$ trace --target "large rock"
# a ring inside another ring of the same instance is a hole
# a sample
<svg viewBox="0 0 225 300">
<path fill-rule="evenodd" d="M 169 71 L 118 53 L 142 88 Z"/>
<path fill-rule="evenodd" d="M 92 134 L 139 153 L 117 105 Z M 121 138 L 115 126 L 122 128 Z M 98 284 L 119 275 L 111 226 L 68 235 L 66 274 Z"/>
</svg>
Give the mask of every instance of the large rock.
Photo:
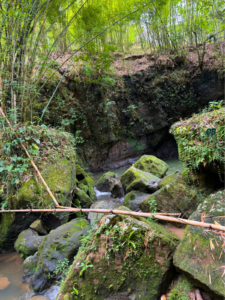
<svg viewBox="0 0 225 300">
<path fill-rule="evenodd" d="M 188 166 L 190 170 L 196 169 L 202 173 L 211 173 L 211 181 L 215 183 L 214 188 L 218 188 L 218 183 L 220 187 L 224 187 L 224 173 L 225 159 L 224 155 L 225 143 L 224 135 L 225 117 L 225 108 L 223 107 L 217 109 L 215 105 L 213 111 L 206 112 L 204 113 L 195 115 L 189 119 L 175 123 L 171 128 L 171 130 L 178 144 L 179 155 L 179 159 L 184 162 Z M 216 175 L 212 173 L 217 173 Z"/>
<path fill-rule="evenodd" d="M 126 193 L 127 193 L 133 190 L 137 190 L 143 192 L 148 192 L 152 193 L 158 189 L 158 184 L 160 180 L 159 178 L 149 173 L 139 170 L 132 166 L 123 174 L 121 178 L 121 182 L 124 188 Z"/>
<path fill-rule="evenodd" d="M 163 161 L 152 155 L 143 155 L 136 163 L 135 161 L 134 167 L 143 171 L 148 172 L 160 178 L 161 178 L 165 175 L 168 170 L 169 166 Z"/>
<path fill-rule="evenodd" d="M 94 202 L 90 208 L 93 209 L 115 209 L 121 206 L 121 202 L 117 200 L 109 199 L 110 200 L 106 200 L 98 201 Z M 88 215 L 88 219 L 89 219 L 91 224 L 93 224 L 98 220 L 105 214 L 102 213 L 90 212 Z"/>
<path fill-rule="evenodd" d="M 174 264 L 179 271 L 184 273 L 195 279 L 195 284 L 209 293 L 213 299 L 223 299 L 225 296 L 224 282 L 223 278 L 224 272 L 224 261 L 225 243 L 221 232 L 204 228 L 193 226 L 187 226 L 184 233 L 184 236 L 174 256 Z M 220 191 L 207 197 L 203 203 L 199 205 L 196 211 L 191 215 L 190 219 L 192 220 L 214 224 L 216 222 L 225 227 L 225 220 L 223 216 L 225 209 L 225 191 Z"/>
<path fill-rule="evenodd" d="M 37 267 L 34 274 L 30 280 L 30 287 L 36 292 L 44 290 L 47 286 L 48 274 L 52 274 L 56 267 L 59 261 L 64 261 L 66 257 L 69 260 L 73 259 L 73 258 L 81 244 L 80 238 L 85 235 L 87 235 L 87 231 L 91 228 L 90 227 L 87 221 L 83 219 L 74 219 L 68 223 L 63 225 L 52 231 L 44 239 L 41 245 L 38 249 L 37 260 Z"/>
<path fill-rule="evenodd" d="M 96 185 L 97 190 L 103 192 L 110 192 L 113 198 L 122 198 L 124 195 L 124 193 L 122 185 L 120 181 L 119 179 L 118 181 L 118 175 L 113 172 L 108 172 L 101 176 Z"/>
<path fill-rule="evenodd" d="M 127 194 L 126 195 L 124 199 L 123 205 L 129 208 L 134 211 L 135 210 L 139 209 L 139 204 L 145 199 L 149 196 L 149 194 L 140 192 L 138 191 L 132 191 Z"/>
<path fill-rule="evenodd" d="M 70 271 L 61 288 L 57 297 L 58 300 L 72 300 L 76 298 L 71 294 L 74 289 L 78 290 L 80 295 L 84 294 L 86 300 L 125 299 L 141 299 L 156 300 L 165 292 L 168 285 L 172 279 L 173 273 L 172 258 L 173 252 L 178 243 L 177 239 L 174 235 L 158 224 L 144 220 L 139 220 L 129 217 L 110 215 L 106 215 L 99 221 L 99 225 L 94 231 L 86 243 L 82 245 Z"/>
<path fill-rule="evenodd" d="M 111 192 L 112 189 L 116 181 L 116 174 L 113 172 L 108 172 L 104 174 L 103 174 L 99 180 L 98 181 L 96 185 L 96 187 L 99 191 L 104 192 Z"/>
<path fill-rule="evenodd" d="M 29 229 L 23 231 L 19 234 L 18 238 L 15 243 L 15 248 L 18 253 L 24 258 L 28 258 L 27 257 L 32 255 L 36 252 L 38 248 L 41 244 L 44 239 L 44 236 L 39 236 L 37 232 L 29 228 Z"/>
<path fill-rule="evenodd" d="M 157 191 L 146 198 L 141 202 L 139 206 L 142 211 L 147 212 L 151 212 L 153 208 L 153 201 L 155 200 L 157 205 L 155 208 L 159 211 L 163 212 L 167 212 L 182 213 L 185 217 L 189 217 L 195 210 L 203 197 L 199 190 L 198 192 L 195 187 L 189 186 L 186 184 L 185 180 L 180 172 L 174 172 L 174 173 L 162 179 L 159 184 L 161 188 Z"/>
<path fill-rule="evenodd" d="M 43 220 L 37 220 L 31 224 L 30 227 L 32 229 L 36 231 L 40 234 L 45 235 L 48 233 L 42 221 Z"/>
</svg>

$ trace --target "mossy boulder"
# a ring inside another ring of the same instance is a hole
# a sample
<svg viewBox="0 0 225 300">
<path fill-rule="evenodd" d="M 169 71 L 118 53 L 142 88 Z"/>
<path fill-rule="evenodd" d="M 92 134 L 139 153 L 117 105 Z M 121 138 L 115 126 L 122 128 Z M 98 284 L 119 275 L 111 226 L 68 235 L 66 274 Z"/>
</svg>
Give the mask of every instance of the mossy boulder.
<svg viewBox="0 0 225 300">
<path fill-rule="evenodd" d="M 46 228 L 43 223 L 42 220 L 39 219 L 39 220 L 34 221 L 30 226 L 30 228 L 34 230 L 40 234 L 42 235 L 46 235 L 48 233 Z"/>
<path fill-rule="evenodd" d="M 88 195 L 85 191 L 85 189 L 83 190 L 79 188 L 75 188 L 75 192 L 76 196 L 75 196 L 78 200 L 81 207 L 85 208 L 89 208 L 91 206 L 92 202 L 91 198 Z"/>
<path fill-rule="evenodd" d="M 87 235 L 87 231 L 91 228 L 86 220 L 77 218 L 65 224 L 50 232 L 50 234 L 44 237 L 44 239 L 42 243 L 38 249 L 37 258 L 37 265 L 35 273 L 30 280 L 30 287 L 36 292 L 42 291 L 46 288 L 48 280 L 47 276 L 53 272 L 57 266 L 58 262 L 67 259 L 72 260 L 77 251 L 81 244 L 80 238 L 85 235 Z"/>
<path fill-rule="evenodd" d="M 70 191 L 71 187 L 74 187 L 76 183 L 76 178 L 73 174 L 73 162 L 69 159 L 64 158 L 62 159 L 58 159 L 50 163 L 47 161 L 43 162 L 39 168 L 42 175 L 53 194 L 55 195 L 56 199 L 60 205 L 69 205 L 68 199 L 68 195 Z M 33 206 L 41 208 L 42 207 L 50 207 L 54 206 L 54 202 L 50 196 L 47 192 L 45 187 L 37 176 L 34 173 L 29 180 L 23 183 L 17 195 L 17 207 L 25 207 L 31 203 Z"/>
<path fill-rule="evenodd" d="M 32 255 L 36 252 L 38 248 L 41 244 L 44 239 L 44 236 L 39 236 L 37 232 L 29 228 L 29 229 L 23 231 L 19 234 L 18 238 L 15 243 L 15 249 L 23 258 L 27 258 L 27 257 Z"/>
<path fill-rule="evenodd" d="M 202 199 L 202 193 L 194 188 L 186 184 L 185 180 L 180 172 L 174 172 L 174 173 L 162 179 L 159 184 L 161 188 L 157 191 L 146 198 L 139 204 L 140 209 L 145 212 L 151 212 L 156 207 L 157 211 L 164 212 L 182 213 L 185 217 L 189 217 L 196 209 L 198 205 Z M 153 207 L 153 203 L 154 201 L 157 205 Z"/>
<path fill-rule="evenodd" d="M 135 210 L 139 209 L 139 205 L 143 200 L 149 196 L 149 194 L 140 192 L 138 191 L 132 191 L 127 194 L 126 195 L 124 199 L 123 205 L 129 208 L 134 211 Z"/>
<path fill-rule="evenodd" d="M 137 220 L 131 217 L 110 215 L 102 217 L 99 224 L 79 250 L 77 255 L 67 277 L 62 285 L 56 300 L 72 300 L 76 299 L 76 295 L 72 293 L 74 289 L 79 290 L 79 295 L 83 295 L 83 299 L 88 300 L 120 299 L 120 297 L 126 299 L 133 299 L 154 300 L 159 299 L 160 295 L 165 292 L 168 285 L 172 279 L 173 273 L 172 258 L 173 252 L 178 243 L 177 238 L 171 233 L 161 226 L 153 222 Z"/>
<path fill-rule="evenodd" d="M 39 216 L 39 214 L 29 213 L 30 214 L 23 212 L 25 213 L 5 213 L 0 216 L 0 252 L 5 251 L 9 251 L 13 252 L 14 250 L 14 244 L 18 237 L 20 233 L 24 230 L 28 229 L 31 223 L 32 224 Z"/>
<path fill-rule="evenodd" d="M 222 276 L 224 272 L 224 240 L 221 236 L 219 231 L 212 230 L 194 226 L 187 226 L 185 230 L 183 239 L 178 247 L 174 256 L 174 264 L 179 271 L 188 275 L 195 280 L 195 285 L 200 287 L 207 291 L 213 299 L 223 299 L 225 296 L 225 291 Z M 223 190 L 211 195 L 205 199 L 203 203 L 199 205 L 196 211 L 191 215 L 189 219 L 192 220 L 214 224 L 216 222 L 225 227 L 225 220 L 223 217 L 225 209 L 225 191 Z"/>
<path fill-rule="evenodd" d="M 78 206 L 85 207 L 90 207 L 90 206 L 95 199 L 96 201 L 96 195 L 94 189 L 94 182 L 90 175 L 81 168 L 80 165 L 76 164 L 76 177 L 78 185 L 78 188 L 74 190 L 74 198 L 78 199 L 80 205 Z M 83 195 L 86 194 L 86 196 Z"/>
<path fill-rule="evenodd" d="M 104 192 L 111 192 L 112 189 L 116 181 L 116 174 L 113 172 L 108 172 L 104 174 L 103 174 L 99 180 L 98 181 L 96 185 L 96 187 L 99 191 Z"/>
<path fill-rule="evenodd" d="M 137 190 L 141 192 L 145 192 L 150 193 L 155 192 L 158 188 L 158 184 L 160 180 L 159 178 L 149 173 L 140 170 L 135 168 L 136 167 L 132 166 L 122 175 L 121 180 L 122 185 L 126 193 L 127 193 L 133 190 Z"/>
<path fill-rule="evenodd" d="M 223 177 L 225 161 L 224 153 L 225 143 L 224 135 L 225 131 L 225 107 L 222 108 L 196 115 L 191 118 L 175 123 L 171 128 L 171 132 L 177 141 L 180 160 L 184 162 L 191 169 L 195 168 L 199 169 L 203 172 L 204 171 L 214 172 Z"/>
<path fill-rule="evenodd" d="M 168 170 L 169 166 L 163 161 L 152 155 L 143 155 L 138 161 L 134 163 L 134 167 L 143 171 L 148 172 L 160 178 L 161 178 L 165 175 Z"/>
</svg>

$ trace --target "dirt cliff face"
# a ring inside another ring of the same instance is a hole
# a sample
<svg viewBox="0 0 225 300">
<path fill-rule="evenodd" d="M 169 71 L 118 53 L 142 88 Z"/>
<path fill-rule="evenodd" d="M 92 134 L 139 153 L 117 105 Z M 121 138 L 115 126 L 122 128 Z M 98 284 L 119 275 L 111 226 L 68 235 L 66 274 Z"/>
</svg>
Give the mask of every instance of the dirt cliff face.
<svg viewBox="0 0 225 300">
<path fill-rule="evenodd" d="M 67 129 L 77 135 L 78 145 L 78 154 L 81 161 L 93 171 L 121 167 L 131 164 L 135 159 L 143 154 L 152 154 L 162 159 L 178 158 L 177 146 L 173 137 L 169 132 L 170 125 L 179 120 L 188 117 L 204 108 L 209 102 L 224 99 L 224 75 L 221 71 L 222 62 L 220 58 L 216 58 L 214 46 L 210 44 L 207 48 L 204 69 L 200 72 L 196 53 L 192 48 L 188 49 L 185 56 L 172 55 L 168 56 L 140 55 L 128 56 L 124 59 L 117 59 L 113 65 L 116 76 L 101 77 L 101 81 L 96 82 L 83 77 L 78 80 L 72 71 L 68 72 L 65 80 L 52 104 L 46 120 L 53 125 L 60 125 L 63 121 Z M 54 85 L 49 85 L 48 90 L 42 90 L 42 102 L 46 102 L 50 91 L 54 89 Z M 104 85 L 106 79 L 110 81 L 108 85 Z"/>
</svg>

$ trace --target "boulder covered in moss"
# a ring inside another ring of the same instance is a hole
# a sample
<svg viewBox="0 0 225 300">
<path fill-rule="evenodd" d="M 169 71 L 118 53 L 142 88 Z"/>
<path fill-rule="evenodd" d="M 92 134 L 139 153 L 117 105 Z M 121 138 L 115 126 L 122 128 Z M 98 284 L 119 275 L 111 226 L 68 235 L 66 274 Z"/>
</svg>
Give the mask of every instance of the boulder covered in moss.
<svg viewBox="0 0 225 300">
<path fill-rule="evenodd" d="M 183 239 L 178 247 L 174 256 L 174 264 L 179 271 L 186 274 L 195 280 L 195 285 L 200 287 L 207 291 L 212 298 L 213 299 L 223 299 L 225 296 L 224 282 L 223 278 L 224 274 L 224 266 L 225 244 L 223 236 L 220 231 L 212 230 L 195 226 L 187 226 L 185 230 Z M 208 223 L 219 224 L 225 227 L 225 220 L 223 216 L 225 209 L 225 191 L 223 190 L 209 196 L 205 200 L 189 218 L 191 220 Z"/>
<path fill-rule="evenodd" d="M 43 235 L 47 235 L 47 233 L 48 233 L 46 228 L 43 223 L 42 220 L 38 219 L 40 220 L 37 220 L 30 225 L 30 228 L 34 230 L 40 234 Z"/>
<path fill-rule="evenodd" d="M 88 174 L 79 166 L 75 165 L 76 159 L 76 155 L 74 145 L 74 139 L 71 134 L 47 127 L 43 125 L 41 126 L 18 124 L 14 132 L 5 127 L 5 132 L 1 133 L 0 154 L 0 205 L 6 208 L 14 209 L 31 208 L 50 208 L 55 207 L 55 204 L 47 192 L 45 187 L 42 183 L 21 146 L 17 141 L 17 137 L 21 138 L 50 189 L 60 205 L 70 206 L 72 201 L 77 199 L 73 191 L 77 186 L 86 196 L 77 198 L 78 206 L 90 207 L 95 198 L 94 183 Z M 34 221 L 40 217 L 40 214 L 35 214 L 16 213 L 0 216 L 0 250 L 13 250 L 14 243 L 20 232 L 28 228 Z M 62 213 L 56 213 L 55 215 L 59 222 L 55 222 L 60 225 L 68 221 L 68 214 Z"/>
<path fill-rule="evenodd" d="M 172 255 L 178 243 L 177 238 L 163 227 L 153 222 L 123 216 L 107 215 L 100 220 L 99 224 L 87 239 L 80 249 L 76 257 L 67 277 L 62 285 L 56 300 L 72 300 L 76 299 L 76 293 L 73 291 L 78 291 L 80 296 L 87 300 L 122 299 L 141 299 L 156 300 L 165 292 L 173 276 Z"/>
<path fill-rule="evenodd" d="M 154 209 L 161 212 L 182 213 L 185 217 L 189 217 L 196 209 L 198 205 L 204 198 L 203 194 L 194 187 L 187 185 L 184 178 L 180 172 L 175 172 L 162 179 L 159 184 L 161 188 L 157 191 L 146 198 L 138 205 L 140 209 L 145 212 L 150 212 Z"/>
<path fill-rule="evenodd" d="M 104 174 L 103 174 L 99 180 L 98 181 L 96 185 L 96 187 L 99 191 L 104 192 L 111 192 L 112 189 L 116 181 L 116 174 L 113 172 L 108 172 Z"/>
<path fill-rule="evenodd" d="M 101 177 L 98 181 L 96 185 L 97 190 L 103 192 L 110 192 L 113 198 L 122 198 L 124 194 L 122 185 L 120 181 L 119 179 L 118 181 L 118 175 L 113 172 L 108 172 L 104 174 Z"/>
<path fill-rule="evenodd" d="M 179 159 L 184 162 L 190 170 L 195 169 L 199 170 L 203 172 L 217 173 L 219 179 L 222 181 L 224 174 L 225 159 L 224 155 L 225 141 L 224 137 L 225 131 L 225 108 L 221 108 L 193 116 L 193 117 L 183 121 L 175 123 L 171 128 L 171 132 L 174 136 L 178 145 Z"/>
<path fill-rule="evenodd" d="M 29 256 L 33 255 L 41 244 L 44 239 L 44 236 L 39 236 L 37 232 L 29 228 L 29 229 L 23 231 L 19 234 L 18 238 L 15 243 L 15 250 L 22 256 L 20 257 L 26 258 Z"/>
<path fill-rule="evenodd" d="M 127 194 L 126 195 L 124 199 L 123 205 L 134 211 L 135 210 L 139 209 L 139 205 L 143 200 L 149 196 L 149 194 L 137 191 L 132 191 Z"/>
<path fill-rule="evenodd" d="M 84 171 L 80 166 L 81 165 L 76 164 L 76 174 L 77 186 L 74 188 L 73 193 L 73 204 L 77 207 L 85 208 L 89 208 L 92 204 L 95 199 L 96 201 L 96 194 L 94 188 L 94 182 L 87 172 Z M 77 216 L 81 217 L 81 214 L 77 212 Z"/>
<path fill-rule="evenodd" d="M 65 224 L 50 232 L 50 234 L 44 237 L 44 239 L 41 245 L 38 249 L 37 258 L 37 264 L 35 274 L 31 277 L 30 282 L 30 287 L 36 292 L 42 291 L 46 288 L 48 280 L 48 274 L 51 275 L 58 265 L 59 261 L 63 261 L 66 259 L 72 260 L 77 251 L 81 244 L 81 237 L 87 235 L 87 231 L 91 228 L 86 220 L 77 218 Z"/>
<path fill-rule="evenodd" d="M 152 155 L 143 155 L 138 161 L 134 163 L 134 167 L 143 171 L 148 172 L 160 178 L 161 178 L 165 175 L 168 170 L 169 166 L 163 161 Z"/>
<path fill-rule="evenodd" d="M 126 193 L 127 193 L 133 190 L 137 190 L 141 192 L 147 192 L 151 193 L 157 190 L 158 188 L 158 184 L 160 180 L 159 178 L 149 173 L 140 170 L 135 168 L 136 167 L 132 166 L 122 175 L 121 180 L 122 185 Z"/>
</svg>

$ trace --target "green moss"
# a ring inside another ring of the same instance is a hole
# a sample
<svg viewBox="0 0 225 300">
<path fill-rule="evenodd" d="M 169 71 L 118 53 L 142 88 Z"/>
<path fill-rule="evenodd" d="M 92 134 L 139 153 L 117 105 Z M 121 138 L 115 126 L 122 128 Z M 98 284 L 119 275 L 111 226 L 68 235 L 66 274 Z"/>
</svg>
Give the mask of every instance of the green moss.
<svg viewBox="0 0 225 300">
<path fill-rule="evenodd" d="M 111 178 L 115 178 L 116 174 L 113 172 L 108 172 L 104 174 L 104 176 L 103 174 L 99 180 L 98 179 L 97 185 L 101 183 L 103 183 L 109 179 Z"/>
<path fill-rule="evenodd" d="M 158 177 L 163 177 L 166 173 L 167 172 L 169 167 L 168 166 L 166 163 L 159 159 L 154 156 L 150 155 L 143 155 L 136 163 L 135 161 L 134 167 L 143 171 L 148 172 Z"/>
<path fill-rule="evenodd" d="M 160 189 L 162 187 L 168 186 L 175 181 L 180 174 L 181 173 L 176 172 L 172 173 L 173 174 L 167 176 L 164 178 L 159 182 L 159 185 Z"/>
<path fill-rule="evenodd" d="M 15 213 L 10 214 L 8 213 L 4 213 L 6 214 L 2 214 L 0 221 L 0 251 L 4 244 L 4 243 L 7 238 L 8 230 L 13 222 L 15 218 Z"/>
<path fill-rule="evenodd" d="M 197 189 L 193 186 L 187 185 L 185 180 L 183 176 L 179 172 L 175 172 L 161 180 L 159 184 L 161 188 L 157 191 L 146 198 L 141 202 L 139 206 L 141 210 L 147 212 L 151 212 L 151 201 L 156 200 L 157 205 L 157 209 L 162 212 L 166 212 L 177 213 L 175 212 L 185 213 L 186 216 L 190 216 L 205 197 L 205 190 Z"/>
<path fill-rule="evenodd" d="M 73 165 L 71 161 L 66 159 L 57 159 L 54 164 L 50 163 L 43 163 L 40 168 L 41 173 L 47 184 L 55 196 L 58 203 L 62 205 L 66 205 L 66 197 L 71 187 L 71 182 L 74 187 L 76 179 L 73 176 L 72 171 Z M 34 207 L 41 207 L 52 206 L 52 200 L 50 196 L 47 192 L 41 181 L 36 177 L 38 176 L 33 176 L 33 178 L 24 183 L 20 189 L 17 196 L 17 205 L 24 205 L 25 202 L 32 203 L 31 205 Z"/>
<path fill-rule="evenodd" d="M 132 166 L 123 174 L 121 178 L 121 182 L 127 193 L 133 190 L 138 190 L 142 192 L 146 192 L 154 190 L 158 189 L 157 188 L 157 184 L 159 180 L 159 178 L 149 173 L 139 170 Z"/>
</svg>

